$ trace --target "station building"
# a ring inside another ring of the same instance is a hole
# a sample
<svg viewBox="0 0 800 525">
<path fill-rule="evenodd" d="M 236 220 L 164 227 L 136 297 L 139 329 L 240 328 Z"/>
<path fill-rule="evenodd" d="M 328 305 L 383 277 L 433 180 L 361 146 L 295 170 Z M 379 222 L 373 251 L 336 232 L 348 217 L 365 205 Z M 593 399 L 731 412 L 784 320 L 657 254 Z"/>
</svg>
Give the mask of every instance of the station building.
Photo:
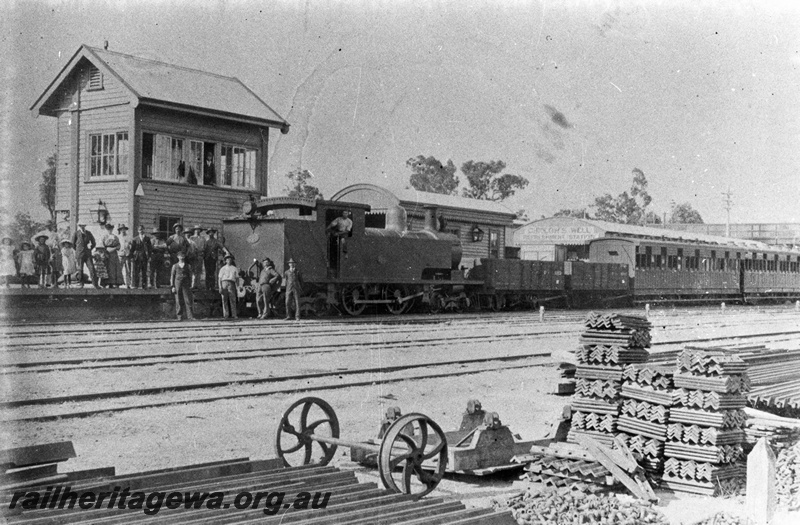
<svg viewBox="0 0 800 525">
<path fill-rule="evenodd" d="M 290 125 L 238 79 L 84 45 L 80 47 L 31 107 L 33 114 L 57 118 L 57 143 L 56 204 L 59 228 L 74 231 L 79 221 L 98 234 L 105 223 L 126 224 L 134 231 L 139 224 L 168 234 L 176 223 L 220 227 L 224 218 L 239 213 L 243 203 L 267 194 L 267 154 L 271 129 L 287 133 Z"/>
<path fill-rule="evenodd" d="M 457 235 L 461 239 L 462 253 L 462 266 L 469 268 L 475 266 L 480 258 L 505 258 L 515 251 L 510 249 L 509 233 L 513 231 L 513 224 L 516 214 L 501 204 L 493 201 L 483 200 L 419 191 L 413 189 L 391 190 L 372 184 L 355 184 L 342 189 L 332 196 L 331 200 L 367 204 L 371 209 L 365 216 L 365 226 L 373 228 L 385 228 L 388 210 L 399 207 L 405 212 L 406 230 L 417 231 L 424 229 L 426 214 L 434 216 L 437 220 L 438 230 Z"/>
</svg>

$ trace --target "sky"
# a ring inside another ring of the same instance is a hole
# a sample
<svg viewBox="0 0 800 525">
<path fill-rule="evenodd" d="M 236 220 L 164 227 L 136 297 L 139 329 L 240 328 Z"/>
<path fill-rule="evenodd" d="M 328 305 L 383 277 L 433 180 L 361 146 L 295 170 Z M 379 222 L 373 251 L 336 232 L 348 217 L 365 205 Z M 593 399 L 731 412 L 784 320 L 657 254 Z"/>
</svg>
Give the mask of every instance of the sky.
<svg viewBox="0 0 800 525">
<path fill-rule="evenodd" d="M 727 220 L 723 192 L 732 192 L 731 222 L 800 222 L 800 1 L 502 1 L 323 0 L 221 1 L 2 1 L 0 67 L 3 88 L 0 103 L 0 190 L 6 212 L 26 210 L 43 219 L 47 213 L 39 203 L 37 184 L 56 143 L 56 119 L 36 116 L 29 109 L 82 43 L 101 48 L 107 39 L 111 50 L 238 77 L 292 125 L 288 135 L 271 134 L 269 162 L 270 196 L 284 193 L 287 172 L 299 168 L 309 169 L 325 197 L 350 184 L 366 182 L 396 189 L 409 185 L 408 159 L 421 154 L 455 162 L 503 160 L 508 172 L 528 178 L 530 185 L 505 202 L 512 211 L 524 208 L 532 219 L 550 215 L 560 209 L 584 207 L 606 192 L 616 195 L 630 187 L 634 167 L 646 173 L 655 213 L 668 212 L 672 203 L 690 202 L 709 224 Z"/>
</svg>

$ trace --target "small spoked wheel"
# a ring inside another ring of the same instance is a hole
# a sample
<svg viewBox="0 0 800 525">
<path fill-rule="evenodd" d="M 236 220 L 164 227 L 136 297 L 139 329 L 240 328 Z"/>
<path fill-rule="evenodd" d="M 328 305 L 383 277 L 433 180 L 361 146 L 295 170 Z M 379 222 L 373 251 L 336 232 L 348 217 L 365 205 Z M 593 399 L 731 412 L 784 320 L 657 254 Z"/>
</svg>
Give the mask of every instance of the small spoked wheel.
<svg viewBox="0 0 800 525">
<path fill-rule="evenodd" d="M 305 397 L 292 404 L 282 417 L 278 428 L 276 440 L 276 454 L 283 462 L 286 467 L 314 464 L 327 465 L 333 458 L 337 448 L 336 444 L 329 444 L 314 440 L 311 436 L 318 436 L 332 438 L 339 438 L 339 421 L 332 407 L 324 400 L 314 397 Z"/>
<path fill-rule="evenodd" d="M 444 311 L 445 307 L 445 298 L 438 292 L 433 292 L 430 296 L 430 301 L 428 306 L 429 312 L 434 314 L 438 314 Z"/>
<path fill-rule="evenodd" d="M 366 299 L 366 293 L 363 287 L 359 285 L 354 286 L 348 286 L 343 289 L 341 293 L 341 302 L 344 309 L 350 316 L 359 316 L 365 309 L 367 304 L 361 303 L 357 303 L 356 301 Z"/>
<path fill-rule="evenodd" d="M 386 304 L 388 312 L 395 315 L 399 315 L 407 311 L 411 304 L 411 301 L 400 302 L 402 298 L 407 295 L 404 287 L 397 285 L 388 285 L 384 290 L 384 299 L 394 301 Z"/>
<path fill-rule="evenodd" d="M 380 446 L 379 457 L 379 471 L 384 485 L 387 489 L 400 493 L 411 494 L 418 498 L 426 495 L 436 488 L 443 476 L 447 467 L 448 455 L 446 436 L 439 426 L 427 416 L 417 413 L 411 413 L 399 418 L 387 429 Z M 414 436 L 408 435 L 407 425 L 412 425 L 418 433 Z M 425 462 L 429 463 L 423 468 Z"/>
</svg>

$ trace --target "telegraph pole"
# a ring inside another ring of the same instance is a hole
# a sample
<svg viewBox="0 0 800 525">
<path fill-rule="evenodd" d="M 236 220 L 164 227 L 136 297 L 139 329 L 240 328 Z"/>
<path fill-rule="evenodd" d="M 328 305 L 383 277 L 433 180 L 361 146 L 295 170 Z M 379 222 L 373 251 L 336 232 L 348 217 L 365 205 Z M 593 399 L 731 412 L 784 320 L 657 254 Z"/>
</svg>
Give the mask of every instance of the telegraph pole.
<svg viewBox="0 0 800 525">
<path fill-rule="evenodd" d="M 732 204 L 732 193 L 729 186 L 727 191 L 722 193 L 724 200 L 725 208 L 727 212 L 726 229 L 726 237 L 730 237 L 730 212 Z"/>
</svg>

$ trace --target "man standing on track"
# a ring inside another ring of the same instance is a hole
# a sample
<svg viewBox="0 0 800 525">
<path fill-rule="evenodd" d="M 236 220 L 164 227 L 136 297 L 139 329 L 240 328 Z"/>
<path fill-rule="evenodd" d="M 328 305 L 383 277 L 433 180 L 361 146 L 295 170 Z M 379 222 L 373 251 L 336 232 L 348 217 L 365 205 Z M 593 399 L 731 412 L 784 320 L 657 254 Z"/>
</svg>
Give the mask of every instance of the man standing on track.
<svg viewBox="0 0 800 525">
<path fill-rule="evenodd" d="M 285 298 L 286 316 L 284 320 L 291 320 L 291 303 L 294 302 L 295 306 L 295 319 L 299 321 L 301 319 L 300 308 L 300 297 L 302 286 L 301 276 L 294 260 L 290 258 L 288 262 L 289 267 L 284 274 L 284 278 L 286 285 L 286 294 Z"/>
<path fill-rule="evenodd" d="M 172 266 L 170 282 L 171 290 L 174 295 L 176 308 L 176 316 L 179 321 L 182 320 L 182 316 L 181 297 L 185 306 L 187 319 L 194 320 L 193 309 L 193 302 L 191 288 L 192 270 L 191 265 L 186 262 L 186 254 L 180 251 L 177 255 L 178 262 Z"/>
<path fill-rule="evenodd" d="M 188 239 L 194 246 L 194 252 L 191 264 L 193 272 L 192 289 L 199 289 L 204 265 L 204 260 L 205 246 L 207 241 L 203 233 L 203 228 L 196 224 L 193 229 L 193 235 Z"/>
<path fill-rule="evenodd" d="M 265 319 L 272 316 L 271 304 L 271 300 L 274 293 L 280 287 L 281 277 L 275 269 L 274 263 L 268 258 L 264 258 L 264 267 L 259 276 L 256 301 L 259 314 L 258 319 Z"/>
<path fill-rule="evenodd" d="M 229 254 L 225 256 L 225 265 L 220 270 L 218 276 L 218 285 L 222 300 L 224 319 L 228 318 L 237 319 L 237 302 L 238 298 L 237 291 L 237 282 L 239 275 L 239 269 L 234 265 L 233 256 Z"/>
</svg>

